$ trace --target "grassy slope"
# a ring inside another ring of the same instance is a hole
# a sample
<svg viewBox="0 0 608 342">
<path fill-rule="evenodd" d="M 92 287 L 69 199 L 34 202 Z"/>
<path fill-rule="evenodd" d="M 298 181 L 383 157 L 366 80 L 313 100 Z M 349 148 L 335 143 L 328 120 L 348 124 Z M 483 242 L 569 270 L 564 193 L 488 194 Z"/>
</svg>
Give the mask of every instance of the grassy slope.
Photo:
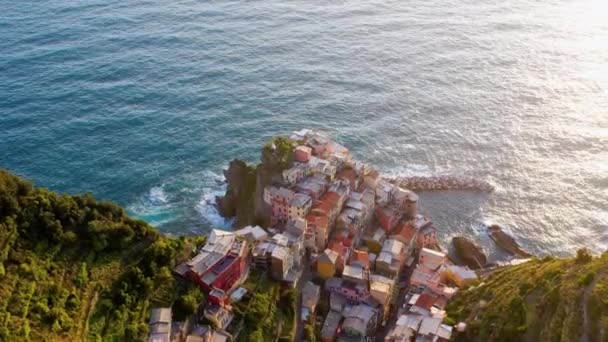
<svg viewBox="0 0 608 342">
<path fill-rule="evenodd" d="M 170 269 L 176 259 L 187 257 L 192 247 L 187 241 L 164 237 L 144 222 L 130 219 L 122 209 L 110 203 L 95 201 L 90 195 L 76 196 L 59 195 L 44 189 L 35 189 L 26 181 L 0 169 L 0 341 L 136 341 L 145 339 L 150 307 L 170 305 L 178 293 L 177 283 L 171 275 Z"/>
<path fill-rule="evenodd" d="M 455 336 L 455 340 L 478 341 L 576 341 L 586 332 L 592 341 L 608 341 L 608 252 L 604 254 L 591 260 L 546 258 L 542 260 L 535 259 L 527 263 L 498 270 L 482 281 L 485 284 L 461 292 L 448 306 L 448 320 L 453 322 L 466 321 L 469 325 L 466 333 Z M 584 324 L 584 312 L 586 304 L 588 324 Z"/>
</svg>

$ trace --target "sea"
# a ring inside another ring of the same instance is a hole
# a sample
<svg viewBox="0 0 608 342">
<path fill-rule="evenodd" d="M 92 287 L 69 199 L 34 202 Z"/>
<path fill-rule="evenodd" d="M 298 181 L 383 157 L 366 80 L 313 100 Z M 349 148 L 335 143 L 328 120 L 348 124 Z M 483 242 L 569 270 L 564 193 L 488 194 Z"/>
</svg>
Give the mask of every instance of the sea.
<svg viewBox="0 0 608 342">
<path fill-rule="evenodd" d="M 222 172 L 233 158 L 258 163 L 261 145 L 273 136 L 304 128 L 321 129 L 351 149 L 356 158 L 375 165 L 387 175 L 452 175 L 473 177 L 490 182 L 497 189 L 491 194 L 468 192 L 421 192 L 421 211 L 433 219 L 445 248 L 454 236 L 469 236 L 491 254 L 495 250 L 484 229 L 491 223 L 500 224 L 526 249 L 537 255 L 570 255 L 583 246 L 598 252 L 608 249 L 608 2 L 604 0 L 334 0 L 255 0 L 243 1 L 221 0 L 86 0 L 0 0 L 0 166 L 53 190 L 72 194 L 88 192 L 121 205 L 131 214 L 172 235 L 206 234 L 212 228 L 230 228 L 232 222 L 218 215 L 213 199 L 225 190 Z"/>
</svg>

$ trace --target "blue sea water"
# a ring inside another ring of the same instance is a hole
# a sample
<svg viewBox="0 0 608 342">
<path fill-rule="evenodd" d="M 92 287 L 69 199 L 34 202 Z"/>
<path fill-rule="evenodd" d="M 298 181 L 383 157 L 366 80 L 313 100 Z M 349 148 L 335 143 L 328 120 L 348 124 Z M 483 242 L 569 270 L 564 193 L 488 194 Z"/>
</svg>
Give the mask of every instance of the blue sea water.
<svg viewBox="0 0 608 342">
<path fill-rule="evenodd" d="M 260 147 L 269 137 L 305 127 L 321 128 L 352 149 L 357 158 L 375 164 L 389 174 L 456 174 L 484 178 L 498 188 L 491 196 L 463 192 L 422 194 L 422 209 L 437 222 L 445 246 L 454 235 L 472 236 L 488 249 L 492 248 L 482 228 L 491 221 L 506 226 L 530 252 L 565 255 L 584 245 L 598 251 L 608 248 L 608 8 L 603 0 L 491 0 L 249 1 L 143 1 L 88 0 L 20 1 L 0 0 L 0 166 L 32 179 L 36 184 L 69 193 L 91 192 L 98 197 L 119 202 L 133 214 L 172 234 L 202 233 L 215 226 L 230 226 L 212 207 L 213 196 L 223 190 L 221 171 L 233 157 L 256 162 Z"/>
</svg>

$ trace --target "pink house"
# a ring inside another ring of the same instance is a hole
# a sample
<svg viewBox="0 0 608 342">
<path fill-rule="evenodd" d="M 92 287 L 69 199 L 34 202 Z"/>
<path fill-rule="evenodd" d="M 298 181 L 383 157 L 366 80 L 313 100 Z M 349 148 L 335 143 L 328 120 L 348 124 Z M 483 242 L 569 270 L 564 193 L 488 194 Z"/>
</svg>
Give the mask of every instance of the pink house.
<svg viewBox="0 0 608 342">
<path fill-rule="evenodd" d="M 419 286 L 419 285 L 427 287 L 432 291 L 436 293 L 441 294 L 441 286 L 442 288 L 440 272 L 434 272 L 427 269 L 421 268 L 416 268 L 413 272 L 410 279 L 410 284 L 414 286 Z"/>
<path fill-rule="evenodd" d="M 312 150 L 310 147 L 306 146 L 299 146 L 295 148 L 294 155 L 294 159 L 299 162 L 303 163 L 307 163 L 309 161 L 312 154 Z"/>
<path fill-rule="evenodd" d="M 432 225 L 427 225 L 418 232 L 417 240 L 417 244 L 419 248 L 425 248 L 434 246 L 437 244 L 436 235 L 436 228 Z"/>
<path fill-rule="evenodd" d="M 397 224 L 399 220 L 399 213 L 391 208 L 387 207 L 378 207 L 376 210 L 376 217 L 379 224 L 382 229 L 386 232 L 390 232 Z"/>
<path fill-rule="evenodd" d="M 295 192 L 289 189 L 285 188 L 279 188 L 274 194 L 272 199 L 271 212 L 271 225 L 274 226 L 281 224 L 285 224 L 289 217 L 289 209 L 291 201 L 295 198 Z"/>
</svg>

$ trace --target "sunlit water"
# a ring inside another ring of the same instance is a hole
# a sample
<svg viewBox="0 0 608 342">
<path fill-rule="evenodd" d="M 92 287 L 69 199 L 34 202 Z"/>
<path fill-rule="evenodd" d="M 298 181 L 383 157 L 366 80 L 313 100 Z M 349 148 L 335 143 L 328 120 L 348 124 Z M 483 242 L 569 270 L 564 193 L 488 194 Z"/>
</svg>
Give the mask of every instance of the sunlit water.
<svg viewBox="0 0 608 342">
<path fill-rule="evenodd" d="M 304 127 L 322 128 L 353 149 L 357 157 L 393 174 L 459 174 L 487 179 L 498 189 L 490 195 L 463 192 L 422 194 L 422 209 L 435 219 L 445 246 L 453 235 L 473 236 L 488 249 L 492 246 L 484 233 L 484 223 L 502 223 L 532 253 L 566 254 L 583 245 L 599 251 L 608 248 L 608 7 L 606 1 L 566 0 L 328 1 L 22 1 L 0 1 L 0 165 L 34 180 L 37 184 L 72 193 L 88 191 L 126 206 L 130 212 L 170 233 L 204 233 L 209 227 L 230 225 L 213 210 L 213 196 L 222 192 L 221 169 L 234 157 L 256 161 L 261 144 L 272 136 Z"/>
</svg>

